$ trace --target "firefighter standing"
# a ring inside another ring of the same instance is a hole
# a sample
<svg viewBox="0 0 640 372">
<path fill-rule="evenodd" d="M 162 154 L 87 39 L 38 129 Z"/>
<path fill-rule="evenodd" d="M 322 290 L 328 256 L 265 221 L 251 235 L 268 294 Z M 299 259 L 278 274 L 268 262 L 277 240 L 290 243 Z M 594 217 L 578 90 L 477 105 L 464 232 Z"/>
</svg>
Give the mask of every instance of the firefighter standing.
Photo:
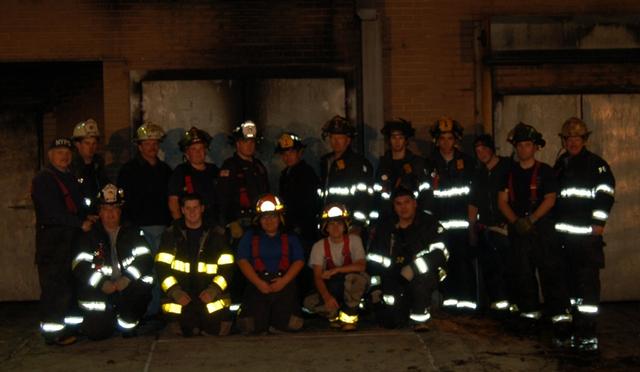
<svg viewBox="0 0 640 372">
<path fill-rule="evenodd" d="M 182 138 L 179 142 L 180 149 L 184 154 L 186 161 L 175 168 L 170 178 L 168 189 L 169 196 L 168 201 L 168 206 L 173 219 L 179 219 L 182 215 L 180 204 L 180 197 L 186 194 L 198 193 L 203 199 L 205 207 L 205 213 L 204 218 L 211 221 L 214 224 L 219 224 L 218 217 L 219 213 L 218 202 L 216 191 L 216 178 L 218 174 L 218 169 L 216 165 L 211 163 L 206 162 L 208 148 L 211 141 L 211 137 L 206 131 L 193 127 L 185 132 Z"/>
<path fill-rule="evenodd" d="M 554 229 L 559 233 L 567 260 L 567 278 L 569 286 L 569 293 L 573 307 L 574 328 L 579 350 L 594 352 L 598 350 L 598 341 L 596 333 L 596 322 L 600 297 L 600 287 L 599 270 L 604 267 L 604 249 L 603 232 L 614 201 L 615 189 L 615 179 L 607 162 L 586 148 L 587 140 L 590 134 L 585 123 L 579 119 L 572 116 L 563 124 L 560 134 L 565 151 L 556 162 L 554 167 L 560 186 L 560 191 L 555 210 L 557 222 Z"/>
<path fill-rule="evenodd" d="M 509 315 L 511 286 L 512 281 L 505 276 L 509 249 L 507 222 L 498 207 L 498 193 L 512 166 L 511 158 L 496 155 L 494 139 L 489 135 L 485 134 L 477 137 L 474 141 L 475 152 L 480 164 L 473 179 L 473 186 L 468 208 L 468 216 L 470 223 L 469 238 L 472 249 L 477 249 L 485 286 L 488 297 L 490 314 L 500 317 Z"/>
<path fill-rule="evenodd" d="M 112 184 L 108 184 L 99 192 L 97 200 L 100 221 L 89 231 L 80 236 L 76 244 L 76 253 L 72 266 L 78 286 L 78 303 L 84 315 L 82 330 L 92 341 L 108 338 L 117 328 L 124 337 L 134 336 L 139 322 L 143 315 L 151 298 L 153 255 L 142 233 L 137 227 L 121 225 L 121 207 L 124 202 L 124 192 Z"/>
<path fill-rule="evenodd" d="M 435 122 L 430 131 L 436 147 L 431 159 L 431 183 L 433 190 L 432 204 L 429 208 L 439 220 L 446 230 L 446 236 L 447 246 L 451 255 L 448 265 L 447 278 L 443 283 L 444 297 L 443 306 L 445 310 L 466 312 L 473 311 L 477 308 L 476 296 L 476 277 L 473 263 L 474 255 L 469 246 L 468 202 L 471 189 L 471 183 L 474 171 L 474 161 L 470 156 L 456 149 L 456 143 L 462 139 L 463 129 L 457 121 L 444 117 Z"/>
<path fill-rule="evenodd" d="M 93 119 L 89 119 L 79 123 L 74 127 L 72 139 L 76 150 L 73 157 L 71 165 L 71 170 L 80 186 L 80 190 L 83 197 L 83 202 L 81 206 L 88 214 L 95 214 L 97 210 L 96 203 L 98 192 L 109 182 L 106 176 L 104 165 L 104 160 L 97 152 L 100 135 L 97 123 Z"/>
<path fill-rule="evenodd" d="M 224 235 L 208 221 L 203 219 L 205 208 L 203 198 L 197 194 L 186 194 L 181 197 L 180 205 L 182 217 L 174 222 L 163 233 L 159 251 L 155 258 L 159 280 L 166 297 L 162 306 L 163 311 L 171 318 L 177 318 L 183 337 L 189 337 L 203 332 L 210 335 L 228 335 L 232 324 L 229 308 L 231 302 L 228 290 L 234 268 L 234 258 L 229 249 Z"/>
<path fill-rule="evenodd" d="M 41 292 L 40 299 L 40 329 L 46 343 L 64 345 L 72 343 L 76 340 L 67 326 L 81 324 L 81 319 L 69 316 L 74 301 L 73 280 L 71 269 L 73 240 L 79 232 L 90 230 L 94 220 L 86 218 L 86 211 L 81 209 L 82 198 L 76 178 L 69 170 L 72 154 L 72 144 L 67 138 L 58 138 L 52 142 L 47 153 L 49 162 L 33 179 L 31 195 L 35 207 L 36 217 L 36 261 Z"/>
<path fill-rule="evenodd" d="M 358 322 L 358 307 L 367 287 L 369 277 L 365 272 L 365 253 L 360 237 L 348 233 L 349 213 L 343 205 L 331 203 L 324 207 L 321 217 L 321 231 L 328 236 L 314 243 L 308 265 L 313 269 L 315 285 L 317 292 L 308 296 L 305 300 L 305 308 L 328 318 L 332 327 L 339 327 L 346 331 L 355 330 Z"/>
<path fill-rule="evenodd" d="M 304 255 L 297 236 L 282 231 L 282 214 L 284 207 L 278 198 L 270 193 L 258 199 L 256 206 L 256 229 L 247 231 L 239 242 L 237 257 L 238 266 L 248 282 L 244 291 L 243 301 L 238 320 L 239 327 L 243 333 L 264 333 L 274 329 L 281 331 L 295 331 L 302 328 L 303 320 L 300 316 L 300 308 L 295 278 L 304 266 Z"/>
<path fill-rule="evenodd" d="M 118 186 L 122 188 L 128 200 L 122 207 L 122 219 L 139 227 L 143 231 L 151 249 L 153 258 L 157 253 L 161 235 L 165 228 L 171 221 L 171 215 L 167 205 L 168 191 L 168 185 L 171 174 L 171 170 L 169 166 L 158 158 L 159 144 L 165 134 L 161 127 L 149 122 L 146 122 L 137 129 L 135 140 L 137 142 L 138 152 L 135 158 L 123 165 L 118 176 Z M 149 306 L 148 315 L 153 316 L 158 314 L 160 309 L 160 286 L 156 280 L 153 291 L 153 299 Z"/>
<path fill-rule="evenodd" d="M 354 219 L 354 232 L 360 233 L 363 227 L 366 227 L 371 217 L 377 218 L 377 210 L 370 214 L 373 191 L 371 179 L 373 171 L 371 164 L 366 158 L 354 152 L 351 147 L 351 142 L 356 133 L 354 126 L 345 118 L 340 116 L 335 116 L 322 127 L 322 135 L 323 139 L 328 136 L 333 151 L 321 157 L 321 174 L 320 178 L 322 187 L 319 191 L 325 205 L 330 202 L 335 202 L 343 204 L 351 211 Z"/>
<path fill-rule="evenodd" d="M 555 203 L 558 190 L 558 185 L 551 167 L 535 159 L 535 152 L 546 144 L 542 136 L 533 126 L 520 123 L 509 133 L 509 140 L 515 148 L 518 160 L 512 167 L 499 194 L 498 205 L 509 224 L 510 256 L 508 266 L 515 285 L 520 290 L 515 295 L 515 302 L 520 312 L 519 329 L 524 330 L 533 329 L 543 314 L 550 318 L 554 328 L 554 343 L 563 343 L 567 341 L 572 317 L 568 312 L 569 302 L 566 286 L 561 248 L 554 227 L 554 222 L 550 213 Z M 544 314 L 540 310 L 536 270 L 539 277 L 546 308 Z"/>
<path fill-rule="evenodd" d="M 395 217 L 391 224 L 380 224 L 371 243 L 367 257 L 368 272 L 371 276 L 371 298 L 378 321 L 386 328 L 399 327 L 409 319 L 413 324 L 416 331 L 428 330 L 427 322 L 431 317 L 430 310 L 432 292 L 437 289 L 439 281 L 446 275 L 446 262 L 449 255 L 443 237 L 444 230 L 433 216 L 419 210 L 413 190 L 400 185 L 392 194 L 392 199 Z"/>
<path fill-rule="evenodd" d="M 395 121 L 387 121 L 381 131 L 389 145 L 388 151 L 380 158 L 373 187 L 376 195 L 376 207 L 378 214 L 382 217 L 393 215 L 393 209 L 390 200 L 390 193 L 400 184 L 409 185 L 417 185 L 418 192 L 419 208 L 424 211 L 427 207 L 428 194 L 430 190 L 430 182 L 425 159 L 412 153 L 407 147 L 409 139 L 414 136 L 415 131 L 410 122 L 403 119 Z"/>
</svg>

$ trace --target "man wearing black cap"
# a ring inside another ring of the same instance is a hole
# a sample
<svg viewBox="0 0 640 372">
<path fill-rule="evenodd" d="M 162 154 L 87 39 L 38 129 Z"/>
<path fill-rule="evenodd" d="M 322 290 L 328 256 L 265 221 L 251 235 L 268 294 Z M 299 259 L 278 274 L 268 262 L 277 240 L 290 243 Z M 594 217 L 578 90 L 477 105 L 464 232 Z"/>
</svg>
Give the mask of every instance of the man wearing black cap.
<svg viewBox="0 0 640 372">
<path fill-rule="evenodd" d="M 218 186 L 218 193 L 220 198 L 221 214 L 220 220 L 224 226 L 228 227 L 232 237 L 235 241 L 242 236 L 244 230 L 251 226 L 255 204 L 260 196 L 269 192 L 269 186 L 267 169 L 260 160 L 255 157 L 258 136 L 256 124 L 251 121 L 245 121 L 235 128 L 229 137 L 230 143 L 235 146 L 236 150 L 234 154 L 223 162 L 219 175 Z"/>
<path fill-rule="evenodd" d="M 116 328 L 125 337 L 134 336 L 139 321 L 144 313 L 151 298 L 151 290 L 154 280 L 152 275 L 153 257 L 152 252 L 140 229 L 132 226 L 121 225 L 121 208 L 124 201 L 124 192 L 112 184 L 108 184 L 98 193 L 99 215 L 100 220 L 91 230 L 80 236 L 76 244 L 77 249 L 72 265 L 79 289 L 78 303 L 84 315 L 83 331 L 91 340 L 100 340 L 110 337 Z"/>
<path fill-rule="evenodd" d="M 211 137 L 206 131 L 193 127 L 188 131 L 186 131 L 179 143 L 180 150 L 184 153 L 186 161 L 176 167 L 169 181 L 169 209 L 174 220 L 179 219 L 182 215 L 179 201 L 181 196 L 185 194 L 197 193 L 201 195 L 205 203 L 205 219 L 208 219 L 219 225 L 218 218 L 218 201 L 216 191 L 216 178 L 218 175 L 218 167 L 214 164 L 206 162 L 208 148 L 211 141 Z"/>
<path fill-rule="evenodd" d="M 509 134 L 509 140 L 515 148 L 518 159 L 513 165 L 504 182 L 499 193 L 498 205 L 509 224 L 509 237 L 511 242 L 509 262 L 507 266 L 512 272 L 509 276 L 513 279 L 515 288 L 520 289 L 515 295 L 515 302 L 520 312 L 519 329 L 529 329 L 534 328 L 543 315 L 539 302 L 538 285 L 536 270 L 539 277 L 545 304 L 545 315 L 549 316 L 554 327 L 554 343 L 561 345 L 568 340 L 572 318 L 568 311 L 570 306 L 564 274 L 563 262 L 559 241 L 554 229 L 554 222 L 550 213 L 555 203 L 558 190 L 558 183 L 550 166 L 535 159 L 535 153 L 546 143 L 541 134 L 532 126 L 519 122 Z"/>
<path fill-rule="evenodd" d="M 41 308 L 41 332 L 47 343 L 65 345 L 76 342 L 67 325 L 78 325 L 82 320 L 68 315 L 73 301 L 73 280 L 71 271 L 72 251 L 72 242 L 80 231 L 89 231 L 94 221 L 86 217 L 86 212 L 81 208 L 82 198 L 76 178 L 69 170 L 72 154 L 70 141 L 65 138 L 58 138 L 52 142 L 47 153 L 49 162 L 33 179 L 31 196 L 34 203 L 36 214 L 36 260 L 41 290 L 40 302 Z"/>
<path fill-rule="evenodd" d="M 475 162 L 470 156 L 460 151 L 457 147 L 463 136 L 463 128 L 457 121 L 447 117 L 443 117 L 434 123 L 430 130 L 435 146 L 431 159 L 431 168 L 432 204 L 429 208 L 447 231 L 446 236 L 447 246 L 451 254 L 447 279 L 443 282 L 443 309 L 455 313 L 468 313 L 473 312 L 477 309 L 476 277 L 473 263 L 474 255 L 469 246 L 468 237 L 469 224 L 468 219 L 468 202 L 471 191 L 471 183 L 474 172 Z"/>
<path fill-rule="evenodd" d="M 373 186 L 376 197 L 376 206 L 375 213 L 370 213 L 370 218 L 372 222 L 378 217 L 391 216 L 393 212 L 390 197 L 392 190 L 400 184 L 410 185 L 416 185 L 419 194 L 417 198 L 419 202 L 419 209 L 426 210 L 427 194 L 430 189 L 429 175 L 427 171 L 426 160 L 422 157 L 414 154 L 407 148 L 409 139 L 414 136 L 415 131 L 410 122 L 403 119 L 393 121 L 387 121 L 381 131 L 388 145 L 388 149 L 380 159 Z"/>
<path fill-rule="evenodd" d="M 474 142 L 476 156 L 480 163 L 473 178 L 473 186 L 468 208 L 470 226 L 469 233 L 470 246 L 479 250 L 478 255 L 486 289 L 489 301 L 489 310 L 491 314 L 500 317 L 506 316 L 509 312 L 510 304 L 510 298 L 507 286 L 511 282 L 505 278 L 506 259 L 509 246 L 506 220 L 497 206 L 498 193 L 511 168 L 512 161 L 509 157 L 496 156 L 494 140 L 490 135 L 484 134 L 477 137 Z"/>
<path fill-rule="evenodd" d="M 355 230 L 360 230 L 368 225 L 373 191 L 371 179 L 373 172 L 370 162 L 363 156 L 354 152 L 351 147 L 352 138 L 356 135 L 356 129 L 346 118 L 336 115 L 325 124 L 322 129 L 322 136 L 324 140 L 328 136 L 332 151 L 321 158 L 321 174 L 320 178 L 322 186 L 320 191 L 325 205 L 330 202 L 343 203 L 352 213 Z"/>
<path fill-rule="evenodd" d="M 391 328 L 401 326 L 409 319 L 413 324 L 416 331 L 428 330 L 427 323 L 431 316 L 430 309 L 432 292 L 437 289 L 439 281 L 445 277 L 446 263 L 449 256 L 443 237 L 444 229 L 434 217 L 418 209 L 413 189 L 406 188 L 401 184 L 392 194 L 394 217 L 392 223 L 381 224 L 378 228 L 367 255 L 367 271 L 371 276 L 371 298 L 378 320 L 384 327 Z"/>
</svg>

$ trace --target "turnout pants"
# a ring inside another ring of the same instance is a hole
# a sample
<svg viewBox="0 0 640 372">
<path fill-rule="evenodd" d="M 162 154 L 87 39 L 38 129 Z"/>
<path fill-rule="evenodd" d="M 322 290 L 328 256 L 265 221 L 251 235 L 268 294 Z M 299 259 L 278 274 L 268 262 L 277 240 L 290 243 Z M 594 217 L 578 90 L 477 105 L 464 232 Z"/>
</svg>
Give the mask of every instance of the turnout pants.
<svg viewBox="0 0 640 372">
<path fill-rule="evenodd" d="M 137 281 L 133 281 L 121 292 L 116 292 L 109 295 L 104 294 L 101 290 L 86 287 L 82 289 L 79 301 L 80 308 L 84 311 L 84 320 L 82 328 L 84 333 L 92 340 L 99 340 L 108 338 L 113 334 L 116 328 L 123 332 L 130 332 L 136 327 L 139 321 L 145 313 L 149 302 L 152 296 L 151 292 L 152 287 L 144 283 Z"/>
<path fill-rule="evenodd" d="M 410 319 L 418 323 L 425 323 L 430 317 L 429 310 L 433 291 L 437 288 L 439 280 L 436 273 L 430 273 L 417 275 L 409 282 L 405 279 L 396 271 L 383 274 L 382 281 L 380 299 L 373 298 L 375 315 L 379 324 L 386 328 L 396 328 L 404 325 Z"/>
<path fill-rule="evenodd" d="M 478 258 L 484 281 L 484 286 L 486 293 L 489 306 L 492 310 L 509 311 L 509 303 L 513 301 L 513 293 L 516 289 L 513 285 L 513 280 L 507 274 L 507 267 L 509 260 L 510 249 L 509 239 L 507 236 L 488 229 L 484 229 L 479 234 L 478 246 L 479 250 L 478 254 Z"/>
<path fill-rule="evenodd" d="M 167 312 L 167 315 L 170 320 L 176 320 L 181 328 L 183 335 L 190 335 L 196 328 L 205 332 L 210 335 L 218 335 L 222 336 L 230 334 L 232 322 L 231 312 L 227 306 L 220 309 L 212 309 L 212 312 L 207 308 L 206 304 L 201 301 L 197 293 L 189 293 L 192 300 L 187 306 L 182 306 L 179 313 L 175 312 Z"/>
<path fill-rule="evenodd" d="M 331 319 L 335 319 L 338 315 L 339 310 L 350 316 L 354 316 L 358 314 L 358 307 L 367 287 L 369 276 L 364 273 L 356 273 L 338 274 L 325 281 L 325 285 L 330 293 L 336 300 L 341 305 L 341 309 L 334 309 L 330 310 L 325 308 L 324 302 L 320 294 L 316 292 L 306 297 L 304 301 L 305 308 L 324 317 Z"/>
<path fill-rule="evenodd" d="M 468 229 L 453 229 L 446 232 L 445 242 L 450 255 L 447 265 L 447 276 L 443 283 L 443 290 L 444 300 L 443 305 L 445 309 L 474 310 L 477 308 L 476 279 L 476 271 L 473 264 L 474 255 L 468 243 Z"/>
<path fill-rule="evenodd" d="M 261 333 L 266 332 L 272 327 L 284 331 L 299 330 L 302 326 L 303 319 L 300 316 L 300 309 L 296 281 L 294 279 L 284 287 L 280 292 L 265 294 L 259 291 L 252 283 L 248 282 L 245 288 L 243 300 L 238 320 L 238 324 L 244 333 Z M 269 276 L 263 274 L 262 276 L 266 282 Z"/>
</svg>

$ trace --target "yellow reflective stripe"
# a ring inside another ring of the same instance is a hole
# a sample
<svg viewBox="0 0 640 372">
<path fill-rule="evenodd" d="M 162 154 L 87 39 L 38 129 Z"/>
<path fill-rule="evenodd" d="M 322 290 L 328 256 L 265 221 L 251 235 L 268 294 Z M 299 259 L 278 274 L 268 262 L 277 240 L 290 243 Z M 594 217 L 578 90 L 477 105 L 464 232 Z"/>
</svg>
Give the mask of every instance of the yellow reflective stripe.
<svg viewBox="0 0 640 372">
<path fill-rule="evenodd" d="M 197 271 L 201 273 L 212 274 L 216 274 L 217 272 L 217 265 L 215 264 L 209 264 L 202 262 L 198 262 L 198 264 Z"/>
<path fill-rule="evenodd" d="M 156 257 L 155 261 L 158 262 L 162 262 L 171 265 L 171 264 L 175 258 L 175 255 L 170 254 L 165 252 L 159 252 Z"/>
<path fill-rule="evenodd" d="M 182 306 L 178 304 L 174 303 L 166 303 L 162 305 L 162 308 L 165 313 L 181 314 L 181 310 Z"/>
<path fill-rule="evenodd" d="M 217 262 L 218 265 L 234 264 L 234 256 L 230 254 L 222 254 L 219 258 Z"/>
<path fill-rule="evenodd" d="M 353 324 L 357 323 L 358 321 L 358 315 L 349 315 L 341 311 L 340 310 L 339 317 L 340 321 L 344 323 Z"/>
<path fill-rule="evenodd" d="M 161 285 L 162 289 L 166 292 L 167 291 L 174 285 L 178 283 L 176 278 L 173 276 L 169 276 L 162 281 Z"/>
<path fill-rule="evenodd" d="M 219 286 L 223 291 L 226 289 L 227 285 L 227 283 L 224 277 L 219 275 L 218 274 L 215 278 L 214 276 L 213 282 Z"/>
<path fill-rule="evenodd" d="M 178 260 L 174 260 L 171 264 L 171 268 L 174 270 L 183 272 L 188 273 L 190 272 L 190 264 L 187 262 L 182 261 Z"/>
<path fill-rule="evenodd" d="M 220 310 L 231 305 L 231 300 L 229 299 L 221 299 L 214 302 L 208 303 L 206 306 L 207 310 L 210 314 Z"/>
</svg>

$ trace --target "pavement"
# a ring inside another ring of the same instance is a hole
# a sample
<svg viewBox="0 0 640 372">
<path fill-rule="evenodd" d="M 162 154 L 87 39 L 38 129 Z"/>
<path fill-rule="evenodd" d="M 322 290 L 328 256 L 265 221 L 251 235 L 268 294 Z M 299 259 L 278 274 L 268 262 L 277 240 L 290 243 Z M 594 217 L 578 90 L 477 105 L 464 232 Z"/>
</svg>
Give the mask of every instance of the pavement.
<svg viewBox="0 0 640 372">
<path fill-rule="evenodd" d="M 167 327 L 132 338 L 123 338 L 117 335 L 107 340 L 95 342 L 84 339 L 70 346 L 46 346 L 38 333 L 37 302 L 23 303 L 0 303 L 0 370 L 5 371 L 207 371 L 350 371 L 577 371 L 640 371 L 640 302 L 602 304 L 599 330 L 601 350 L 600 357 L 585 357 L 550 347 L 550 331 L 543 329 L 537 336 L 519 337 L 505 331 L 501 322 L 479 316 L 453 316 L 435 311 L 429 332 L 416 333 L 409 329 L 386 330 L 378 327 L 365 317 L 361 322 L 358 331 L 346 333 L 339 330 L 330 330 L 322 319 L 308 319 L 303 332 L 260 336 L 233 335 L 226 337 L 199 336 L 190 338 L 183 338 Z"/>
</svg>

